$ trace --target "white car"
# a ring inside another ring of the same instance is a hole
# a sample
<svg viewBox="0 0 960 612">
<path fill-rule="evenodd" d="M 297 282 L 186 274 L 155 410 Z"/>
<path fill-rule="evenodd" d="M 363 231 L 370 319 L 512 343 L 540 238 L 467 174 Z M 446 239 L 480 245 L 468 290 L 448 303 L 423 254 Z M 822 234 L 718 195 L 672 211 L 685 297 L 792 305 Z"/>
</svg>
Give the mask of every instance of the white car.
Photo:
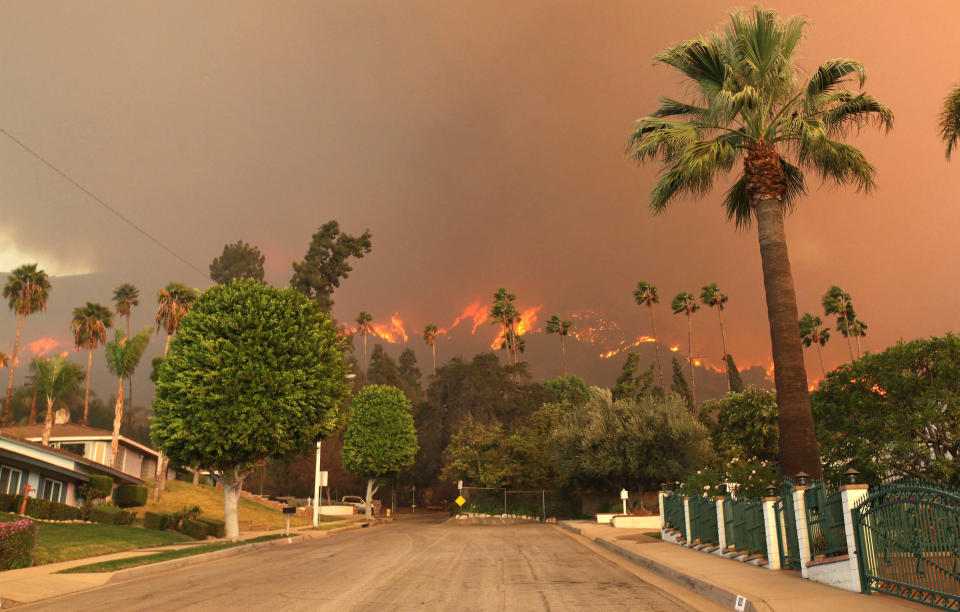
<svg viewBox="0 0 960 612">
<path fill-rule="evenodd" d="M 344 496 L 341 501 L 342 504 L 355 506 L 357 508 L 357 512 L 361 514 L 365 513 L 365 501 L 362 497 L 356 496 Z"/>
</svg>

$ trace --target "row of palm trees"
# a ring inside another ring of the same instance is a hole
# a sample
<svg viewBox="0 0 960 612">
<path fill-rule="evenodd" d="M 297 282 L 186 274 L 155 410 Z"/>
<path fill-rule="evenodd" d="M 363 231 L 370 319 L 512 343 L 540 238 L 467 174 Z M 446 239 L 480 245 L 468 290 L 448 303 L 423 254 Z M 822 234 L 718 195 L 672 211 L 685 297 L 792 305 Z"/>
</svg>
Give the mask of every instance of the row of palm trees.
<svg viewBox="0 0 960 612">
<path fill-rule="evenodd" d="M 823 297 L 822 304 L 826 316 L 837 315 L 836 328 L 847 340 L 851 361 L 862 356 L 860 338 L 866 335 L 867 325 L 857 318 L 850 295 L 837 286 L 832 286 Z M 801 342 L 806 347 L 816 346 L 823 376 L 826 375 L 821 349 L 830 340 L 830 331 L 821 318 L 811 313 L 805 313 L 799 320 L 799 326 Z M 851 336 L 856 338 L 857 353 L 855 358 Z"/>
</svg>

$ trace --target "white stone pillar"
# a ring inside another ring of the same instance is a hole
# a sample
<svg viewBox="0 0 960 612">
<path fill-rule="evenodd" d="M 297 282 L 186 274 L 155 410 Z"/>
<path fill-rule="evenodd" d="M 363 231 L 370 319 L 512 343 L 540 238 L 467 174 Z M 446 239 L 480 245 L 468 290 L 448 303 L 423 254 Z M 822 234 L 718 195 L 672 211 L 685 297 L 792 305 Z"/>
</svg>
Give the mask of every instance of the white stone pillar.
<svg viewBox="0 0 960 612">
<path fill-rule="evenodd" d="M 685 526 L 685 536 L 688 547 L 692 541 L 691 534 L 690 511 L 689 500 L 689 496 L 684 496 L 683 499 L 684 514 Z"/>
<path fill-rule="evenodd" d="M 807 565 L 811 559 L 809 535 L 806 518 L 805 499 L 804 495 L 806 486 L 797 486 L 792 492 L 794 507 L 798 546 L 798 559 L 800 564 L 802 577 L 806 579 L 808 575 Z"/>
<path fill-rule="evenodd" d="M 775 503 L 778 497 L 767 497 L 762 499 L 762 507 L 767 551 L 768 569 L 773 570 L 778 570 L 781 568 L 780 561 L 780 539 L 778 538 L 777 531 Z"/>
<path fill-rule="evenodd" d="M 838 585 L 848 590 L 859 592 L 861 588 L 861 580 L 853 526 L 851 510 L 861 503 L 868 496 L 868 484 L 852 484 L 844 486 L 840 490 L 841 499 L 844 521 L 844 530 L 849 558 L 848 562 L 848 579 Z"/>
<path fill-rule="evenodd" d="M 660 528 L 662 532 L 665 526 L 665 517 L 664 500 L 665 494 L 663 490 L 659 490 L 658 493 L 659 518 Z"/>
<path fill-rule="evenodd" d="M 718 531 L 718 540 L 719 548 L 717 553 L 722 554 L 725 550 L 727 545 L 726 542 L 725 528 L 724 511 L 724 497 L 718 497 L 715 502 L 716 504 L 716 508 Z"/>
</svg>

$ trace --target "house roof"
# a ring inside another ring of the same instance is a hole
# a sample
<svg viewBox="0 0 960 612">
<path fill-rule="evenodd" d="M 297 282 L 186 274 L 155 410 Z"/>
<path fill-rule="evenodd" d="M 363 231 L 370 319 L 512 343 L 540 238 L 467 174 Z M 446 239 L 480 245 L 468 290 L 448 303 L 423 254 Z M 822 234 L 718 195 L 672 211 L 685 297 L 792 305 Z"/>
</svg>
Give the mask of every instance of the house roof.
<svg viewBox="0 0 960 612">
<path fill-rule="evenodd" d="M 30 440 L 7 434 L 0 434 L 0 440 L 6 440 L 15 444 L 27 445 L 33 449 L 39 449 L 48 453 L 64 456 L 74 461 L 76 467 L 80 468 L 81 473 L 96 473 L 108 475 L 121 482 L 136 484 L 143 484 L 142 480 L 108 466 L 85 458 L 65 450 L 42 445 L 42 444 Z"/>
<path fill-rule="evenodd" d="M 112 440 L 112 431 L 90 427 L 73 423 L 52 425 L 50 440 L 57 442 L 105 441 Z M 38 442 L 42 437 L 43 423 L 37 424 L 13 426 L 0 428 L 0 434 L 10 435 L 15 437 Z M 119 441 L 126 446 L 134 448 L 155 458 L 160 454 L 155 450 L 120 434 Z"/>
<path fill-rule="evenodd" d="M 5 461 L 20 465 L 25 465 L 48 472 L 80 482 L 87 482 L 91 479 L 87 474 L 52 464 L 42 460 L 27 456 L 13 449 L 0 448 L 0 461 L 7 460 Z"/>
</svg>

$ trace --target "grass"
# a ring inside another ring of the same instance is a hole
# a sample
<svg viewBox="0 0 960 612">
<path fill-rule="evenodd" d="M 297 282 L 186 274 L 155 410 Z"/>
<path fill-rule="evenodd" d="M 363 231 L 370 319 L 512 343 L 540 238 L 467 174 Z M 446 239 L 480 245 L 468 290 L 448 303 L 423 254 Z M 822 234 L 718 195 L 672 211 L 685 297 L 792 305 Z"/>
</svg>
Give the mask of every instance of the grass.
<svg viewBox="0 0 960 612">
<path fill-rule="evenodd" d="M 179 533 L 148 530 L 137 527 L 113 525 L 74 523 L 60 524 L 37 522 L 38 530 L 37 546 L 34 550 L 34 564 L 39 565 L 148 547 L 164 545 L 191 540 L 192 539 Z M 0 522 L 7 522 L 23 518 L 16 515 L 0 512 Z"/>
<path fill-rule="evenodd" d="M 62 570 L 56 573 L 100 573 L 111 572 L 181 558 L 232 548 L 243 545 L 286 537 L 281 535 L 268 535 L 244 541 L 234 542 L 221 542 L 213 544 L 195 546 L 181 549 L 164 551 L 152 554 L 84 565 Z"/>
</svg>

